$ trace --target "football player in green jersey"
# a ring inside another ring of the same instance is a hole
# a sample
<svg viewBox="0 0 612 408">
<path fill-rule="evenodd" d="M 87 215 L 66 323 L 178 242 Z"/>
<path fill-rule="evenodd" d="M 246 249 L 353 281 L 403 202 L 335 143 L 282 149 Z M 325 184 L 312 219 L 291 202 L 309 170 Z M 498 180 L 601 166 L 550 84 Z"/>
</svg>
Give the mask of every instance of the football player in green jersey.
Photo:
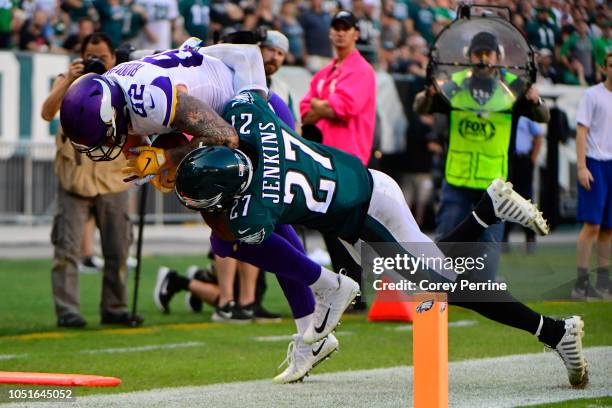
<svg viewBox="0 0 612 408">
<path fill-rule="evenodd" d="M 273 115 L 263 98 L 254 93 L 243 93 L 229 102 L 223 116 L 237 131 L 240 143 L 237 149 L 221 146 L 202 147 L 189 153 L 178 166 L 175 190 L 181 202 L 189 208 L 200 211 L 211 228 L 224 240 L 252 247 L 254 251 L 272 253 L 275 259 L 263 258 L 259 267 L 310 286 L 315 294 L 316 304 L 312 321 L 288 357 L 294 363 L 299 357 L 299 345 L 321 341 L 336 327 L 344 311 L 358 292 L 357 284 L 345 276 L 336 274 L 315 264 L 273 231 L 277 224 L 298 224 L 336 235 L 352 245 L 359 241 L 396 243 L 398 250 L 410 254 L 418 247 L 419 254 L 429 258 L 446 257 L 418 227 L 396 182 L 384 173 L 364 168 L 357 158 L 333 148 L 307 141 L 290 130 Z M 489 303 L 476 301 L 457 303 L 501 323 L 527 331 L 537 336 L 540 341 L 557 351 L 566 366 L 570 383 L 579 388 L 588 382 L 586 364 L 582 351 L 583 322 L 579 316 L 558 320 L 540 315 L 515 299 L 507 291 L 495 291 Z M 548 233 L 548 228 L 541 214 L 536 208 L 513 191 L 511 184 L 496 179 L 488 188 L 471 215 L 448 236 L 445 241 L 472 241 L 488 226 L 501 220 L 516 222 L 542 233 Z M 440 282 L 452 282 L 458 277 L 452 269 L 440 268 L 420 272 Z M 449 293 L 449 302 L 453 303 L 453 293 Z M 425 250 L 422 243 L 431 243 Z"/>
</svg>

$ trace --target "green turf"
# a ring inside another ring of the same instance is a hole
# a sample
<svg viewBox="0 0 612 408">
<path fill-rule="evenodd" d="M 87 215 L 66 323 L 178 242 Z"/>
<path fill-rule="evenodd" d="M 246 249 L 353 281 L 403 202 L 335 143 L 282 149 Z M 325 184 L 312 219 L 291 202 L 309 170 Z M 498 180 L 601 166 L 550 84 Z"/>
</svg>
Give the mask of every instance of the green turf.
<svg viewBox="0 0 612 408">
<path fill-rule="evenodd" d="M 240 326 L 215 324 L 210 323 L 210 307 L 202 314 L 190 314 L 184 306 L 182 295 L 173 300 L 171 315 L 163 315 L 155 308 L 151 294 L 158 265 L 169 265 L 183 272 L 189 264 L 205 262 L 203 258 L 190 256 L 172 257 L 155 256 L 143 259 L 139 310 L 147 319 L 142 329 L 116 331 L 98 324 L 98 308 L 101 275 L 81 275 L 81 311 L 89 323 L 88 328 L 79 330 L 59 329 L 55 326 L 50 284 L 50 260 L 3 260 L 0 264 L 0 285 L 3 289 L 2 307 L 0 311 L 0 363 L 3 371 L 71 372 L 118 376 L 124 381 L 120 387 L 107 389 L 77 389 L 76 394 L 108 393 L 245 380 L 271 378 L 276 372 L 277 365 L 284 359 L 288 342 L 255 342 L 253 336 L 289 335 L 296 329 L 289 317 L 289 309 L 274 278 L 268 275 L 269 290 L 265 301 L 269 309 L 282 312 L 287 318 L 283 323 Z M 395 330 L 401 325 L 392 323 L 369 324 L 363 315 L 346 317 L 338 332 L 343 351 L 315 372 L 327 372 L 397 366 L 411 363 L 411 332 Z M 460 308 L 451 308 L 449 320 L 477 320 L 476 326 L 449 329 L 449 357 L 452 361 L 542 351 L 542 346 L 531 337 L 517 330 L 501 326 Z M 585 318 L 587 333 L 584 342 L 585 346 L 612 345 L 612 317 L 610 303 L 557 303 L 533 303 L 537 311 L 556 316 L 579 314 Z M 203 343 L 192 347 L 106 354 L 87 354 L 93 350 L 175 344 Z M 18 355 L 11 359 L 1 359 L 7 355 Z"/>
</svg>

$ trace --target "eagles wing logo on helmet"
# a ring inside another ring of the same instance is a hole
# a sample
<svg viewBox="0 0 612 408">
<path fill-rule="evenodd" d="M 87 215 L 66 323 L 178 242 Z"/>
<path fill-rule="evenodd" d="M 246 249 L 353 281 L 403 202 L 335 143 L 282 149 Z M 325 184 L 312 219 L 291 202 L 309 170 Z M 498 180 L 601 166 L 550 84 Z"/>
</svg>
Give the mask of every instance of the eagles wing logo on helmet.
<svg viewBox="0 0 612 408">
<path fill-rule="evenodd" d="M 221 192 L 215 196 L 209 199 L 203 198 L 205 199 L 192 199 L 179 194 L 179 197 L 183 203 L 190 207 L 194 208 L 203 209 L 207 209 L 216 206 L 221 202 L 223 194 Z"/>
<path fill-rule="evenodd" d="M 417 313 L 421 313 L 425 312 L 429 310 L 433 307 L 434 303 L 434 300 L 432 299 L 430 300 L 424 301 L 417 306 L 416 311 Z"/>
</svg>

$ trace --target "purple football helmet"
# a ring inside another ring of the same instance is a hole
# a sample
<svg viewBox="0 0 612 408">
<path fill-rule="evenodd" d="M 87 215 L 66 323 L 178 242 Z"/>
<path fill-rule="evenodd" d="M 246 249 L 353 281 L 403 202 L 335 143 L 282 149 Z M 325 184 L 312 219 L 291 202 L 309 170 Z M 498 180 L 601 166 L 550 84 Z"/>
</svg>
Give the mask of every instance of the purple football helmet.
<svg viewBox="0 0 612 408">
<path fill-rule="evenodd" d="M 107 161 L 115 159 L 121 152 L 127 139 L 128 119 L 127 104 L 122 89 L 112 81 L 101 75 L 89 73 L 76 80 L 70 87 L 64 97 L 61 105 L 60 114 L 61 125 L 64 133 L 72 142 L 76 150 L 87 155 L 92 161 Z"/>
</svg>

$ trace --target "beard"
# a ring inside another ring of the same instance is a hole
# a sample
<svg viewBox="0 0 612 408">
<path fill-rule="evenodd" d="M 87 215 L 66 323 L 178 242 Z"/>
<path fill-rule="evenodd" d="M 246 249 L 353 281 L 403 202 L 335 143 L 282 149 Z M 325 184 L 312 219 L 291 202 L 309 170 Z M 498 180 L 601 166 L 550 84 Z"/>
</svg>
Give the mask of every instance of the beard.
<svg viewBox="0 0 612 408">
<path fill-rule="evenodd" d="M 277 64 L 270 62 L 264 62 L 264 70 L 267 77 L 268 75 L 268 77 L 274 74 L 274 73 L 278 71 L 279 67 Z"/>
</svg>

